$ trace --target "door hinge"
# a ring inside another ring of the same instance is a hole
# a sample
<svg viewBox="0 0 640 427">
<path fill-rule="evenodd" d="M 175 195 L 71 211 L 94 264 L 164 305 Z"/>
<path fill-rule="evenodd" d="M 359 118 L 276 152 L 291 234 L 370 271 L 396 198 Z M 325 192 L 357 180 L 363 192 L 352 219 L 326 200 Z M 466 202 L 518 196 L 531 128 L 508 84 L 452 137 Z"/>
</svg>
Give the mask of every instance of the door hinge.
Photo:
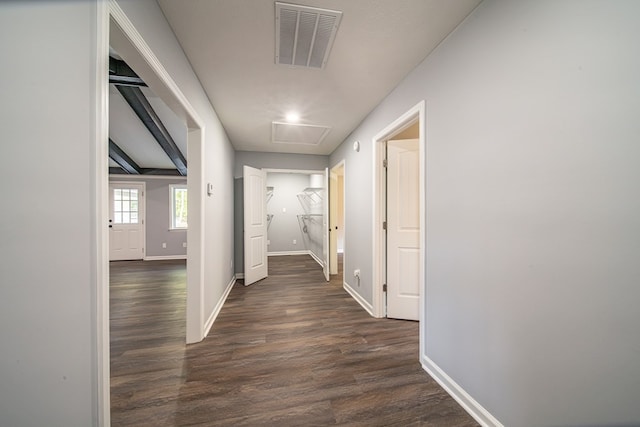
<svg viewBox="0 0 640 427">
<path fill-rule="evenodd" d="M 383 284 L 383 292 L 387 292 L 387 284 Z"/>
<path fill-rule="evenodd" d="M 382 226 L 383 230 L 387 230 L 387 222 L 385 221 L 383 221 Z"/>
<path fill-rule="evenodd" d="M 388 163 L 387 159 L 383 159 L 383 167 L 386 168 L 388 167 Z"/>
</svg>

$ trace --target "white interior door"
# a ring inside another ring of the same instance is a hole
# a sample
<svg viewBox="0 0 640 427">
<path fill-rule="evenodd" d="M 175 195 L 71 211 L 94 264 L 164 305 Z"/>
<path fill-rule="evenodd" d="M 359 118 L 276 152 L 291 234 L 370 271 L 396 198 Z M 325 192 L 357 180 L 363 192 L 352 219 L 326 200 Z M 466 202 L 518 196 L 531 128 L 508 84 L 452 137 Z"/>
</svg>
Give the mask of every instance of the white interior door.
<svg viewBox="0 0 640 427">
<path fill-rule="evenodd" d="M 420 207 L 419 182 L 419 140 L 407 140 L 389 141 L 387 147 L 387 317 L 400 319 L 419 320 L 420 223 L 419 218 Z"/>
<path fill-rule="evenodd" d="M 267 277 L 268 273 L 267 240 L 266 186 L 266 172 L 245 165 L 243 169 L 244 193 L 244 281 L 245 287 Z"/>
<path fill-rule="evenodd" d="M 323 211 L 322 221 L 323 225 L 323 259 L 324 263 L 323 270 L 326 280 L 329 281 L 330 279 L 330 268 L 329 245 L 329 169 L 325 168 L 324 180 L 324 184 Z"/>
<path fill-rule="evenodd" d="M 144 195 L 144 183 L 124 183 L 114 182 L 109 185 L 109 257 L 110 261 L 119 260 L 138 260 L 144 258 L 144 214 L 145 210 Z"/>
</svg>

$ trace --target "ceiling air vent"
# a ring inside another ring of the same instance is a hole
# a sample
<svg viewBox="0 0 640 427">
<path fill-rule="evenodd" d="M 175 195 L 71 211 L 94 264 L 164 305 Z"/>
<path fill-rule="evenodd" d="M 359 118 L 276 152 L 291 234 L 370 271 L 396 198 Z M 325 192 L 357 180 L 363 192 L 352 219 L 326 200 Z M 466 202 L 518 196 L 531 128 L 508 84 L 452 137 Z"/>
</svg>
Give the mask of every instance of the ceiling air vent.
<svg viewBox="0 0 640 427">
<path fill-rule="evenodd" d="M 277 64 L 299 67 L 324 68 L 342 16 L 342 12 L 284 3 L 276 2 L 276 56 L 275 60 Z"/>
<path fill-rule="evenodd" d="M 272 142 L 276 143 L 293 144 L 316 145 L 321 143 L 329 132 L 330 128 L 325 126 L 321 126 L 304 124 L 295 124 L 276 122 L 272 122 Z"/>
</svg>

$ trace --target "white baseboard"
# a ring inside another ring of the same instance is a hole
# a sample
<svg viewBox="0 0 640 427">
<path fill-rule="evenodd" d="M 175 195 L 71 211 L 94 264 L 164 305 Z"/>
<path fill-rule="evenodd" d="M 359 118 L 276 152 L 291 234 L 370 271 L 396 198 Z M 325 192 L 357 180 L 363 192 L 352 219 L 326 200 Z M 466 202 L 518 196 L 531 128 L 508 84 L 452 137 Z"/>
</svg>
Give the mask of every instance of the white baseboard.
<svg viewBox="0 0 640 427">
<path fill-rule="evenodd" d="M 480 424 L 485 427 L 503 427 L 503 424 L 498 421 L 493 415 L 482 406 L 458 384 L 441 369 L 438 365 L 425 355 L 422 355 L 421 363 L 424 370 L 437 382 Z"/>
<path fill-rule="evenodd" d="M 324 270 L 324 261 L 319 258 L 318 258 L 316 254 L 309 250 L 308 253 Z"/>
<path fill-rule="evenodd" d="M 308 255 L 310 251 L 306 250 L 302 250 L 298 251 L 287 251 L 269 252 L 268 251 L 267 256 L 280 256 L 301 255 Z"/>
<path fill-rule="evenodd" d="M 236 273 L 235 278 L 236 276 L 237 281 L 238 280 L 244 279 L 244 273 Z"/>
<path fill-rule="evenodd" d="M 345 280 L 343 283 L 343 287 L 347 293 L 349 293 L 372 317 L 376 317 L 373 314 L 373 309 L 372 305 L 362 298 Z"/>
<path fill-rule="evenodd" d="M 167 260 L 184 260 L 188 259 L 186 254 L 184 255 L 175 255 L 155 256 L 146 256 L 144 257 L 144 261 L 148 261 Z"/>
<path fill-rule="evenodd" d="M 236 281 L 236 276 L 233 276 L 231 280 L 228 284 L 222 296 L 216 305 L 209 317 L 205 323 L 204 328 L 204 337 L 206 338 L 215 320 L 219 314 L 232 288 Z"/>
</svg>

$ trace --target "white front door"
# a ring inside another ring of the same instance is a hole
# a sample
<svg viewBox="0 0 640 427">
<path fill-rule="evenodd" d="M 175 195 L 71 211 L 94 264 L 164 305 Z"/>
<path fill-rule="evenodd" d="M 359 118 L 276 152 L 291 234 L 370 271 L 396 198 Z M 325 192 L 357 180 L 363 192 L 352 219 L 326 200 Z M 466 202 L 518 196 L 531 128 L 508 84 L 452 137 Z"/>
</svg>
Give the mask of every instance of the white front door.
<svg viewBox="0 0 640 427">
<path fill-rule="evenodd" d="M 267 242 L 266 184 L 266 173 L 262 170 L 244 166 L 243 172 L 244 190 L 244 281 L 245 287 L 267 277 L 268 273 Z"/>
<path fill-rule="evenodd" d="M 109 257 L 110 261 L 119 260 L 138 260 L 144 258 L 144 214 L 145 210 L 144 195 L 144 183 L 124 183 L 114 182 L 109 185 Z"/>
<path fill-rule="evenodd" d="M 387 148 L 387 291 L 387 317 L 400 319 L 419 320 L 419 305 L 420 235 L 419 206 L 420 202 L 419 185 L 419 140 L 408 140 L 388 141 Z"/>
</svg>

